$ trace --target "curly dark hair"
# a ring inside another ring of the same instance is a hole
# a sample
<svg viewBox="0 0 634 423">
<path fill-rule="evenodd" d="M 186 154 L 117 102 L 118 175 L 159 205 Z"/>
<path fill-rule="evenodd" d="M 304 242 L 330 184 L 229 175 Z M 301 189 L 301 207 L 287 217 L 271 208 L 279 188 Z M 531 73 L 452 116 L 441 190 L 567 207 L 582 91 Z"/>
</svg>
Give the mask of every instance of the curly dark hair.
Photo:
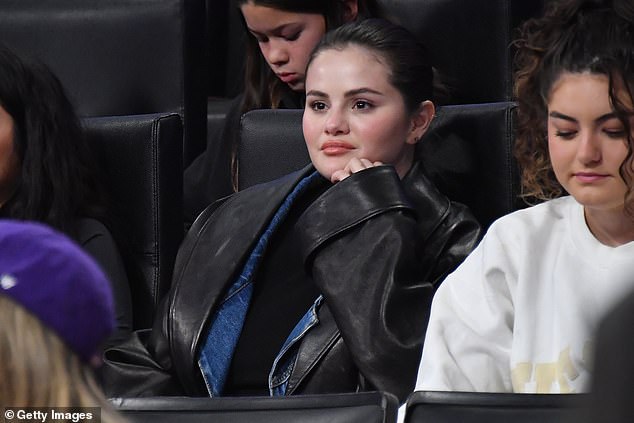
<svg viewBox="0 0 634 423">
<path fill-rule="evenodd" d="M 102 218 L 103 214 L 103 200 L 97 177 L 94 171 L 91 153 L 84 139 L 82 127 L 73 107 L 61 83 L 46 65 L 33 59 L 18 56 L 6 46 L 0 45 L 0 104 L 14 121 L 14 146 L 20 166 L 16 191 L 0 210 L 2 216 L 16 219 L 41 221 L 73 236 L 76 219 L 80 217 Z"/>
<path fill-rule="evenodd" d="M 529 202 L 551 199 L 563 194 L 564 190 L 555 177 L 548 154 L 547 131 L 547 106 L 551 88 L 563 72 L 579 73 L 586 72 L 607 76 L 609 81 L 609 97 L 613 108 L 626 130 L 628 153 L 620 169 L 620 173 L 627 186 L 625 201 L 627 213 L 634 215 L 627 207 L 634 194 L 632 163 L 632 149 L 633 143 L 629 119 L 632 114 L 632 106 L 634 82 L 634 4 L 631 0 L 558 0 L 548 4 L 543 17 L 529 20 L 519 28 L 519 36 L 515 43 L 517 50 L 516 57 L 515 94 L 518 105 L 517 141 L 515 148 L 515 155 L 522 171 L 522 196 Z M 623 89 L 629 97 L 629 105 L 622 102 L 617 95 Z"/>
</svg>

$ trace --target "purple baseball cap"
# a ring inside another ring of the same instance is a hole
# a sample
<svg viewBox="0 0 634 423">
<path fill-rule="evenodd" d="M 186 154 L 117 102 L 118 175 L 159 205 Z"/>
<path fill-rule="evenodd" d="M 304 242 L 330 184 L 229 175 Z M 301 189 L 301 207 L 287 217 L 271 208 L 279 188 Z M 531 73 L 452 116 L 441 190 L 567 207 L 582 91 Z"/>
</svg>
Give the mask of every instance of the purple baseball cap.
<svg viewBox="0 0 634 423">
<path fill-rule="evenodd" d="M 6 295 L 36 316 L 43 324 L 51 329 L 86 363 L 96 354 L 100 354 L 100 345 L 112 332 L 115 324 L 112 295 L 109 282 L 97 263 L 73 241 L 66 236 L 40 223 L 0 219 L 0 295 Z"/>
</svg>

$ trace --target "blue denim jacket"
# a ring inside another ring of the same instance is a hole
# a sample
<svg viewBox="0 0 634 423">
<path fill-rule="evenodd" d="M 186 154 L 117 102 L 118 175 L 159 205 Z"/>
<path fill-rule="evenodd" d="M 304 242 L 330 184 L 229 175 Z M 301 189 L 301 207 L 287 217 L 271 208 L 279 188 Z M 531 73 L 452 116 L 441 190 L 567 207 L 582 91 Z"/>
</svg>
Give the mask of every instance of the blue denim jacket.
<svg viewBox="0 0 634 423">
<path fill-rule="evenodd" d="M 285 396 L 289 379 L 293 369 L 299 343 L 309 330 L 319 323 L 317 311 L 323 299 L 323 295 L 320 295 L 305 315 L 301 318 L 284 343 L 273 364 L 269 377 L 269 391 L 271 396 Z"/>
<path fill-rule="evenodd" d="M 229 290 L 215 314 L 202 347 L 198 356 L 198 365 L 201 371 L 209 396 L 220 396 L 226 381 L 232 357 L 243 327 L 245 317 L 249 307 L 253 289 L 253 281 L 257 268 L 261 261 L 271 236 L 283 221 L 298 195 L 314 180 L 321 176 L 316 171 L 302 179 L 287 196 L 274 215 L 252 251 L 236 281 L 230 286 Z M 281 368 L 292 370 L 292 362 L 285 354 L 306 332 L 308 328 L 314 326 L 317 320 L 316 307 L 320 299 L 319 298 L 290 334 L 275 362 L 271 375 L 278 374 L 275 370 L 277 363 L 286 363 Z M 275 376 L 269 376 L 269 389 L 273 386 L 272 380 Z M 279 361 L 284 356 L 284 362 Z"/>
<path fill-rule="evenodd" d="M 274 361 L 269 376 L 268 381 L 269 391 L 271 396 L 285 396 L 289 379 L 294 366 L 298 346 L 301 340 L 306 334 L 311 329 L 319 323 L 317 312 L 323 300 L 323 296 L 320 295 L 316 300 L 308 311 L 300 320 L 288 336 L 281 349 Z M 216 365 L 206 354 L 200 354 L 198 364 L 206 384 L 208 392 L 211 397 L 220 396 L 221 392 L 215 386 L 213 379 L 213 370 Z M 225 324 L 232 324 L 228 320 Z"/>
</svg>

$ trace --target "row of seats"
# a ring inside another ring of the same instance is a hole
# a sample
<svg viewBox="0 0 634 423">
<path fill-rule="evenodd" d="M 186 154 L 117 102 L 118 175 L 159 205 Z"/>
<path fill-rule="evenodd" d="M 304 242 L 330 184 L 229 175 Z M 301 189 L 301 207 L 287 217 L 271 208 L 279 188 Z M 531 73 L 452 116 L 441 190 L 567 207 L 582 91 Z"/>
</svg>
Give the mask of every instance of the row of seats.
<svg viewBox="0 0 634 423">
<path fill-rule="evenodd" d="M 162 422 L 178 421 L 182 423 L 209 421 L 220 423 L 282 422 L 290 423 L 393 423 L 397 421 L 397 399 L 393 395 L 380 392 L 278 397 L 244 397 L 198 398 L 167 397 L 112 399 L 113 404 L 131 423 Z M 588 402 L 588 394 L 566 394 L 556 395 L 444 392 L 422 392 L 414 392 L 407 401 L 404 423 L 535 423 L 555 423 L 579 421 Z"/>
<path fill-rule="evenodd" d="M 416 154 L 423 164 L 428 174 L 439 189 L 453 200 L 467 205 L 485 229 L 497 218 L 523 206 L 519 198 L 519 178 L 517 165 L 513 155 L 515 115 L 516 106 L 514 102 L 497 102 L 493 103 L 444 106 L 438 109 L 430 129 L 419 142 Z M 242 190 L 256 184 L 271 180 L 303 167 L 310 161 L 303 137 L 301 123 L 303 110 L 254 110 L 245 114 L 241 121 L 238 161 L 238 188 Z"/>
<path fill-rule="evenodd" d="M 207 109 L 207 94 L 213 97 L 230 97 L 238 93 L 241 87 L 244 35 L 239 13 L 229 0 L 162 0 L 142 1 L 120 0 L 63 0 L 52 2 L 33 0 L 7 0 L 0 3 L 0 39 L 20 53 L 36 56 L 51 66 L 68 90 L 82 116 L 124 115 L 175 111 L 183 118 L 183 161 L 189 163 L 205 148 Z M 522 0 L 380 0 L 387 11 L 428 45 L 435 63 L 446 78 L 451 90 L 450 104 L 461 104 L 506 101 L 511 100 L 511 67 L 513 30 L 517 24 L 541 10 L 543 0 L 527 2 Z M 218 121 L 226 109 L 213 104 L 211 120 Z"/>
<path fill-rule="evenodd" d="M 110 212 L 112 221 L 119 223 L 119 232 L 126 234 L 125 259 L 131 285 L 135 323 L 136 328 L 148 327 L 160 298 L 169 289 L 175 256 L 182 237 L 182 172 L 173 162 L 180 160 L 182 131 L 181 120 L 177 114 L 157 114 L 84 118 L 89 142 L 96 150 L 110 195 L 114 203 Z M 436 184 L 453 199 L 469 206 L 484 227 L 500 216 L 519 208 L 517 167 L 512 154 L 515 105 L 512 101 L 488 104 L 445 106 L 440 108 L 431 129 L 420 142 L 417 153 Z M 301 110 L 256 110 L 246 114 L 242 120 L 239 160 L 239 188 L 244 189 L 255 184 L 271 180 L 305 166 L 309 161 L 301 130 Z"/>
<path fill-rule="evenodd" d="M 49 66 L 65 86 L 80 115 L 86 117 L 174 112 L 183 120 L 182 156 L 186 164 L 204 149 L 206 136 L 206 74 L 208 66 L 206 35 L 205 0 L 157 0 L 145 1 L 123 0 L 3 0 L 0 4 L 0 40 L 21 55 L 38 58 Z"/>
<path fill-rule="evenodd" d="M 169 287 L 174 258 L 182 236 L 182 167 L 204 146 L 206 126 L 206 69 L 225 66 L 223 57 L 212 56 L 208 66 L 208 32 L 218 41 L 238 42 L 231 22 L 225 23 L 226 35 L 212 31 L 212 19 L 237 11 L 226 2 L 206 0 L 59 0 L 51 3 L 38 0 L 7 0 L 0 2 L 0 39 L 19 53 L 38 57 L 50 66 L 66 86 L 86 124 L 90 141 L 100 151 L 115 204 L 111 213 L 129 239 L 131 254 L 125 254 L 132 292 L 136 328 L 148 327 L 157 303 Z M 533 13 L 538 6 L 524 7 L 521 0 L 382 0 L 387 9 L 430 45 L 448 74 L 463 84 L 461 101 L 475 104 L 448 106 L 440 110 L 432 131 L 422 140 L 419 153 L 437 185 L 453 199 L 466 203 L 486 227 L 495 218 L 517 208 L 517 174 L 511 153 L 513 137 L 513 104 L 509 102 L 510 30 L 517 22 Z M 239 163 L 240 189 L 279 176 L 308 162 L 301 134 L 300 111 L 256 111 L 244 118 Z M 489 97 L 467 93 L 484 86 L 487 93 L 505 93 Z M 483 80 L 506 81 L 499 89 L 490 88 Z M 297 159 L 289 160 L 289 150 L 297 150 Z M 222 6 L 225 14 L 213 13 Z M 480 52 L 470 59 L 468 52 Z M 284 147 L 284 155 L 276 153 Z M 293 141 L 287 142 L 286 132 Z"/>
</svg>

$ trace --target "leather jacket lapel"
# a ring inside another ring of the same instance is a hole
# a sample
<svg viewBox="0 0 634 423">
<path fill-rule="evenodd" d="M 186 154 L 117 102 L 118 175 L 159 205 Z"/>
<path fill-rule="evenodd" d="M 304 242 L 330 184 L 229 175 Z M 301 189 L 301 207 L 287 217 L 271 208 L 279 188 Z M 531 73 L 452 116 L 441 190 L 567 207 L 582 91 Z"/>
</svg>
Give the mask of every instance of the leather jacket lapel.
<svg viewBox="0 0 634 423">
<path fill-rule="evenodd" d="M 169 319 L 168 338 L 170 340 L 174 363 L 191 363 L 191 367 L 179 366 L 175 369 L 184 385 L 191 384 L 201 385 L 201 379 L 197 363 L 198 348 L 209 318 L 216 309 L 228 285 L 233 281 L 264 228 L 283 200 L 301 178 L 313 170 L 312 165 L 272 183 L 256 186 L 248 190 L 237 193 L 227 199 L 218 208 L 218 213 L 204 212 L 195 222 L 186 236 L 177 258 L 170 298 L 169 314 L 177 317 Z M 220 212 L 225 208 L 231 208 L 231 212 Z M 226 228 L 235 228 L 235 231 L 227 231 Z"/>
<path fill-rule="evenodd" d="M 300 240 L 305 261 L 322 243 L 344 231 L 349 229 L 378 214 L 400 208 L 415 213 L 402 190 L 392 190 L 394 177 L 398 180 L 398 176 L 389 165 L 363 170 L 364 176 L 356 179 L 354 174 L 333 186 L 310 205 L 303 214 L 298 222 L 297 227 L 302 229 Z M 361 189 L 355 186 L 362 185 L 374 187 L 371 189 Z"/>
</svg>

